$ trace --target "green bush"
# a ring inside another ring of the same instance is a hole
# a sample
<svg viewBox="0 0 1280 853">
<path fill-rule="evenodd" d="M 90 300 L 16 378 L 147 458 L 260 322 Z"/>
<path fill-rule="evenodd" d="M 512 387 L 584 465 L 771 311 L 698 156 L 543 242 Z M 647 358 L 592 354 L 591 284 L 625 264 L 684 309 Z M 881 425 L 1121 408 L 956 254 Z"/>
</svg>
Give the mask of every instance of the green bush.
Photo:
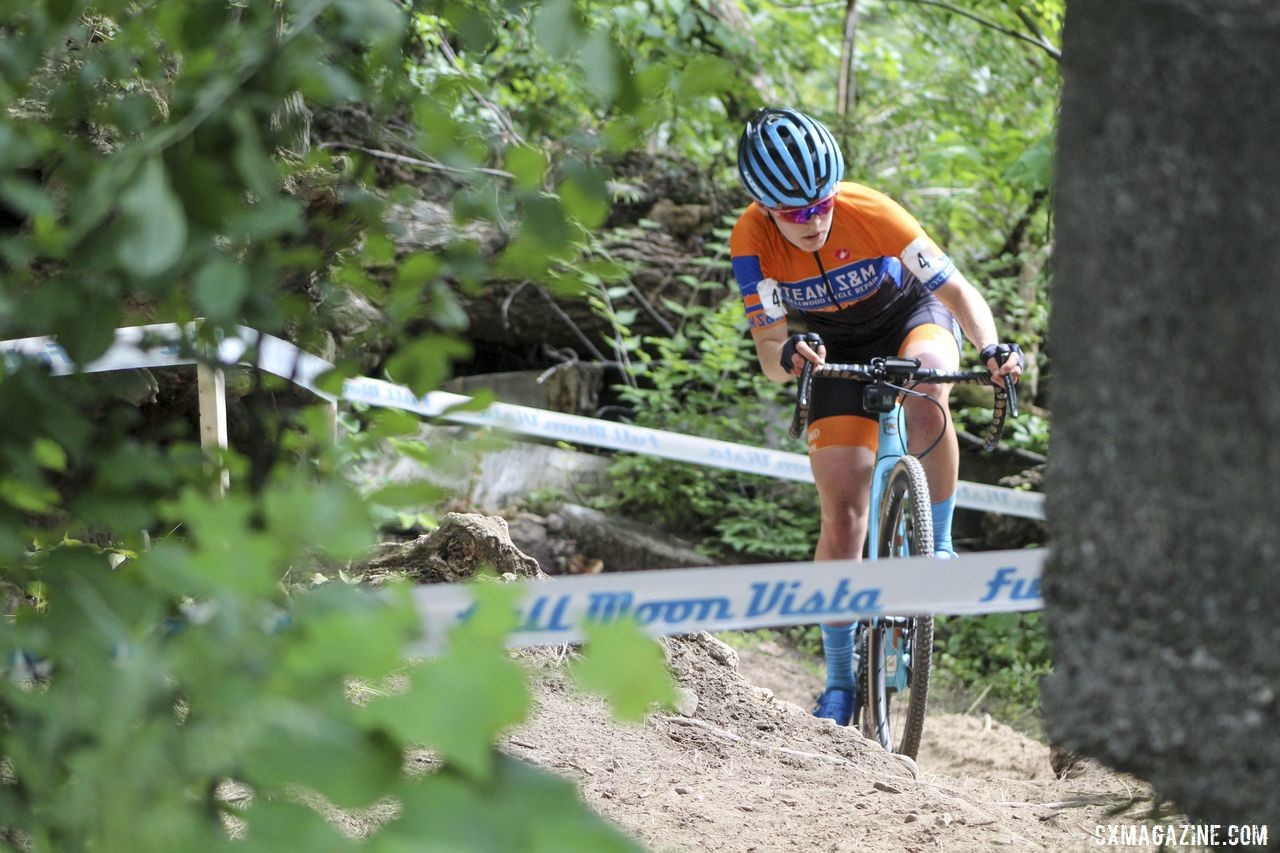
<svg viewBox="0 0 1280 853">
<path fill-rule="evenodd" d="M 643 426 L 738 443 L 802 452 L 804 446 L 786 436 L 792 404 L 784 394 L 784 387 L 767 379 L 760 370 L 745 324 L 740 299 L 734 294 L 712 308 L 683 308 L 685 322 L 673 338 L 647 338 L 648 349 L 638 349 L 633 357 L 638 367 L 634 383 L 619 387 L 621 398 L 634 410 L 634 422 Z M 699 540 L 702 547 L 721 555 L 760 559 L 801 560 L 811 557 L 818 530 L 819 512 L 816 490 L 809 484 L 668 461 L 640 455 L 618 455 L 610 470 L 612 494 L 599 499 L 596 504 L 661 524 L 664 528 Z"/>
<path fill-rule="evenodd" d="M 1025 722 L 1039 712 L 1039 683 L 1052 670 L 1047 639 L 1040 612 L 938 618 L 935 629 L 935 672 L 943 695 L 951 694 L 960 697 L 974 697 L 960 700 L 967 706 L 976 703 L 1001 719 L 1015 723 Z"/>
</svg>

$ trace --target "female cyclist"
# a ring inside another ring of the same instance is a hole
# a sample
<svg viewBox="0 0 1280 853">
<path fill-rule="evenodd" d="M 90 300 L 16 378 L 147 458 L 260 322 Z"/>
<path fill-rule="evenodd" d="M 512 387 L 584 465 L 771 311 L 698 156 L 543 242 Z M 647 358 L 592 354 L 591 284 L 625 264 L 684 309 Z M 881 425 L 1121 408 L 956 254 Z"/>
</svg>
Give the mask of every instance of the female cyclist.
<svg viewBox="0 0 1280 853">
<path fill-rule="evenodd" d="M 798 110 L 766 108 L 751 116 L 737 146 L 739 177 L 754 201 L 739 217 L 730 240 L 732 262 L 762 370 L 779 383 L 799 374 L 803 362 L 866 363 L 873 357 L 901 356 L 919 358 L 923 367 L 957 370 L 962 330 L 994 377 L 1021 375 L 1021 354 L 1016 344 L 1000 343 L 989 305 L 907 211 L 888 197 L 863 185 L 843 181 L 844 157 L 827 126 Z M 860 559 L 866 534 L 870 480 L 878 435 L 878 416 L 863 409 L 860 382 L 816 379 L 807 429 L 809 456 L 821 503 L 821 524 L 815 560 Z M 936 402 L 908 397 L 905 406 L 911 450 L 917 453 L 942 433 L 942 440 L 921 460 L 929 482 L 937 556 L 951 556 L 951 523 L 958 477 L 958 445 L 947 404 L 950 386 L 928 385 L 921 389 Z M 848 725 L 855 705 L 852 624 L 822 625 L 827 681 L 813 714 Z M 821 343 L 799 333 L 788 334 L 787 307 L 794 308 L 806 332 L 820 335 Z"/>
</svg>

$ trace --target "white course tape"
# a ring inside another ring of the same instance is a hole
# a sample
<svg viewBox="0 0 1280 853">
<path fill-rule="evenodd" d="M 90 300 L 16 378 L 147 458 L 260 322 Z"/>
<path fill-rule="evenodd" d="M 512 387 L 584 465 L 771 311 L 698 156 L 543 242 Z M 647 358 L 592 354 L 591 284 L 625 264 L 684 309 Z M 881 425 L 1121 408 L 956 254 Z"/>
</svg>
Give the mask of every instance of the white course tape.
<svg viewBox="0 0 1280 853">
<path fill-rule="evenodd" d="M 70 358 L 63 347 L 50 336 L 34 337 L 0 342 L 0 354 L 7 358 L 20 356 L 44 363 L 53 375 L 66 375 L 77 372 L 90 372 L 195 364 L 195 359 L 181 356 L 179 344 L 183 335 L 182 329 L 176 324 L 168 323 L 116 329 L 114 342 L 101 357 L 83 366 L 77 366 Z"/>
<path fill-rule="evenodd" d="M 351 402 L 399 409 L 464 424 L 494 427 L 516 433 L 670 459 L 683 462 L 803 482 L 814 482 L 806 455 L 757 447 L 503 403 L 494 403 L 481 411 L 459 411 L 471 398 L 438 390 L 420 397 L 406 387 L 381 380 L 361 377 L 345 381 L 341 396 Z M 315 379 L 334 366 L 286 341 L 239 325 L 240 338 L 229 338 L 219 343 L 218 359 L 225 364 L 248 363 L 306 388 L 332 402 L 335 397 L 316 388 Z M 80 369 L 85 372 L 190 364 L 195 360 L 181 356 L 179 342 L 192 332 L 173 323 L 117 329 L 115 342 L 102 357 Z M 957 507 L 1043 520 L 1044 494 L 960 481 L 957 493 Z M 56 375 L 74 372 L 77 368 L 57 343 L 46 336 L 0 343 L 0 355 L 15 353 L 45 361 Z M 256 348 L 256 361 L 246 362 L 245 355 Z M 160 346 L 141 347 L 143 341 L 161 341 Z"/>
<path fill-rule="evenodd" d="M 77 372 L 88 373 L 130 369 L 190 365 L 196 363 L 195 356 L 183 354 L 183 343 L 194 339 L 194 324 L 163 323 L 117 329 L 113 343 L 102 356 L 83 366 L 77 366 L 62 347 L 51 336 L 35 337 L 0 342 L 0 357 L 22 356 L 47 364 L 52 375 L 66 375 Z M 216 359 L 224 365 L 247 364 L 289 380 L 331 401 L 337 398 L 318 389 L 314 383 L 320 374 L 333 369 L 333 364 L 301 350 L 289 342 L 244 326 L 236 326 L 239 336 L 219 341 Z M 247 356 L 256 349 L 256 360 Z"/>
<path fill-rule="evenodd" d="M 749 629 L 852 620 L 872 616 L 932 614 L 966 615 L 1041 609 L 1040 578 L 1046 549 L 969 553 L 947 561 L 924 557 L 878 561 L 842 561 L 772 564 L 583 575 L 520 582 L 518 627 L 507 641 L 512 647 L 577 642 L 583 637 L 580 627 L 585 620 L 608 621 L 631 617 L 650 635 Z M 434 653 L 442 647 L 450 629 L 469 617 L 473 603 L 471 588 L 463 583 L 417 586 L 413 592 L 424 621 L 424 652 Z"/>
<path fill-rule="evenodd" d="M 580 641 L 582 620 L 632 618 L 653 635 L 846 621 L 873 615 L 970 614 L 1031 610 L 1042 608 L 1039 582 L 1045 549 L 967 554 L 948 561 L 918 558 L 878 562 L 834 561 L 619 573 L 523 582 L 519 627 L 509 641 L 514 646 Z M 366 377 L 345 381 L 341 397 L 351 402 L 401 409 L 446 420 L 785 479 L 813 482 L 806 456 L 497 402 L 480 411 L 460 410 L 471 398 L 437 391 L 420 397 L 404 386 Z M 118 329 L 109 351 L 87 365 L 77 367 L 53 338 L 37 337 L 0 342 L 0 358 L 24 357 L 43 361 L 55 375 L 196 363 L 182 343 L 193 339 L 193 329 L 173 323 Z M 240 325 L 237 336 L 219 342 L 216 359 L 224 364 L 249 364 L 311 390 L 331 402 L 337 398 L 316 388 L 316 379 L 334 366 L 282 340 Z M 414 591 L 425 624 L 425 647 L 438 648 L 451 627 L 466 619 L 474 602 L 466 584 L 421 586 Z M 1043 495 L 961 481 L 957 495 L 957 506 L 1043 519 Z"/>
<path fill-rule="evenodd" d="M 813 481 L 807 458 L 799 454 L 784 452 L 510 404 L 493 403 L 481 411 L 451 411 L 469 402 L 471 398 L 448 392 L 431 392 L 419 399 L 408 388 L 379 380 L 358 378 L 347 380 L 343 388 L 343 397 L 349 401 L 403 409 L 460 423 L 498 428 L 517 433 L 630 452 L 786 479 Z"/>
<path fill-rule="evenodd" d="M 367 377 L 346 380 L 341 396 L 349 401 L 405 410 L 460 423 L 500 428 L 517 433 L 630 452 L 793 481 L 814 482 L 806 455 L 750 446 L 504 403 L 494 403 L 480 411 L 451 411 L 471 401 L 469 397 L 438 391 L 419 397 L 406 387 Z M 1044 519 L 1043 494 L 961 481 L 957 494 L 957 506 L 1036 519 Z"/>
</svg>

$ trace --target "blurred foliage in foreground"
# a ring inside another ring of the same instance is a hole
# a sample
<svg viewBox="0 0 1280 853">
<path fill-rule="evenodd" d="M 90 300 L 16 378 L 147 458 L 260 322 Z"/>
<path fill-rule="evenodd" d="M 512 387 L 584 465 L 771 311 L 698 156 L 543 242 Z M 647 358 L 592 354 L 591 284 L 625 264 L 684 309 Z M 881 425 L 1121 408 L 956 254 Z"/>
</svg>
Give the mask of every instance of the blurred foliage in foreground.
<svg viewBox="0 0 1280 853">
<path fill-rule="evenodd" d="M 245 399 L 240 447 L 213 459 L 202 452 L 184 412 L 163 423 L 146 422 L 135 403 L 141 372 L 51 379 L 40 360 L 11 359 L 0 367 L 0 845 L 24 849 L 183 850 L 236 844 L 258 849 L 333 849 L 350 845 L 332 811 L 390 807 L 362 841 L 376 849 L 636 849 L 634 844 L 584 808 L 570 784 L 506 759 L 493 746 L 500 732 L 524 719 L 531 704 L 524 674 L 502 647 L 514 606 L 496 587 L 442 656 L 418 666 L 405 661 L 419 625 L 407 588 L 373 592 L 335 580 L 306 589 L 317 567 L 343 565 L 374 543 L 372 509 L 341 476 L 319 409 L 284 418 L 270 402 L 278 387 L 260 379 Z M 193 353 L 241 323 L 322 349 L 330 303 L 350 287 L 381 308 L 396 353 L 386 367 L 394 378 L 426 392 L 463 352 L 444 277 L 478 286 L 492 271 L 473 245 L 458 240 L 438 252 L 395 258 L 369 162 L 306 144 L 308 114 L 358 105 L 383 121 L 395 116 L 424 157 L 476 176 L 475 191 L 456 194 L 459 217 L 503 217 L 515 236 L 493 263 L 515 275 L 544 279 L 608 205 L 602 175 L 566 147 L 557 173 L 544 155 L 515 141 L 485 146 L 454 127 L 467 93 L 452 75 L 426 73 L 420 60 L 424 30 L 483 51 L 514 15 L 531 24 L 551 14 L 552 53 L 568 57 L 583 42 L 617 65 L 615 43 L 558 5 L 527 11 L 514 4 L 403 4 L 381 0 L 143 3 L 8 3 L 0 13 L 0 339 L 48 333 L 81 365 L 103 353 L 124 317 L 204 323 L 183 348 Z M 583 671 L 632 718 L 663 695 L 662 667 L 635 632 L 602 640 L 607 659 L 632 661 L 629 680 L 601 678 L 589 654 Z M 499 180 L 475 169 L 505 158 L 514 176 L 499 208 L 475 203 Z M 405 771 L 410 749 L 428 749 L 440 766 L 425 777 Z M 366 412 L 371 429 L 392 436 L 412 427 L 403 418 Z M 231 493 L 214 498 L 220 467 L 230 471 Z M 607 111 L 607 97 L 578 82 L 585 99 Z M 394 276 L 369 275 L 395 262 Z"/>
</svg>

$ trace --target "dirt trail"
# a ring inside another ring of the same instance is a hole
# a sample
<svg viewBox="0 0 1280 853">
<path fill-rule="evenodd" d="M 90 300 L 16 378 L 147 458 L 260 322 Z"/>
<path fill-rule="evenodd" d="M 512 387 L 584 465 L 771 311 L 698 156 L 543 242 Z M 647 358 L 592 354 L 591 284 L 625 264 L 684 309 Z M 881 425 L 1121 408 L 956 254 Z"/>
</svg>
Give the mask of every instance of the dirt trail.
<svg viewBox="0 0 1280 853">
<path fill-rule="evenodd" d="M 1108 813 L 1129 803 L 1131 819 L 1140 817 L 1150 799 L 1145 786 L 1088 763 L 1063 780 L 1053 777 L 1046 747 L 997 722 L 958 715 L 936 715 L 929 718 L 918 767 L 887 754 L 856 731 L 812 718 L 803 707 L 817 686 L 816 678 L 792 657 L 751 648 L 740 654 L 708 634 L 665 641 L 672 667 L 686 694 L 683 714 L 654 714 L 643 726 L 625 727 L 612 723 L 604 704 L 570 690 L 558 656 L 544 649 L 525 656 L 535 669 L 536 716 L 506 739 L 504 748 L 514 755 L 577 781 L 588 804 L 656 851 L 881 850 L 885 851 L 1068 850 L 1094 849 L 1094 827 L 1123 820 Z"/>
</svg>

